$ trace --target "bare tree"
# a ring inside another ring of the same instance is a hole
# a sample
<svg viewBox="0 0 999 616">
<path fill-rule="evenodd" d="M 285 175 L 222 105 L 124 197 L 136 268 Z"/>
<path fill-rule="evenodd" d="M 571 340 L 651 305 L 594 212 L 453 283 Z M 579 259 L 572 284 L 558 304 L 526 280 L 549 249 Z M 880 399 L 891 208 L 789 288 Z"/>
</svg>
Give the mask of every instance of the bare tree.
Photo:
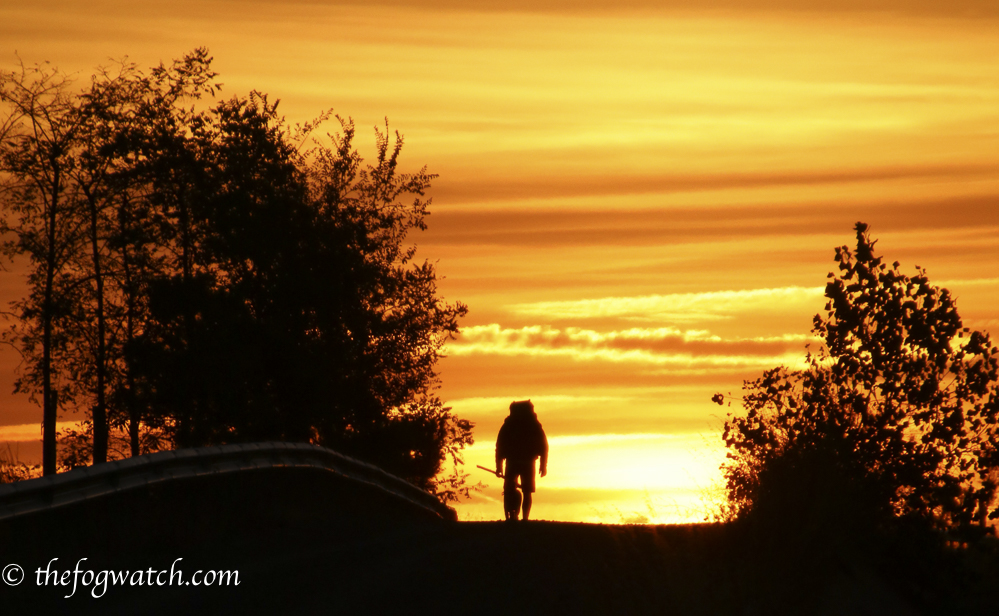
<svg viewBox="0 0 999 616">
<path fill-rule="evenodd" d="M 13 235 L 1 245 L 6 255 L 26 254 L 30 261 L 29 283 L 31 288 L 29 296 L 13 305 L 21 323 L 10 333 L 14 342 L 27 351 L 28 363 L 17 382 L 16 389 L 34 396 L 41 392 L 43 413 L 43 474 L 53 474 L 56 468 L 57 389 L 54 384 L 60 357 L 67 343 L 58 330 L 71 302 L 70 281 L 66 271 L 81 237 L 80 220 L 73 210 L 78 202 L 77 188 L 69 178 L 75 167 L 74 148 L 78 142 L 81 119 L 76 98 L 69 91 L 71 80 L 47 65 L 28 67 L 22 63 L 18 71 L 0 72 L 0 104 L 3 108 L 4 130 L 0 151 L 0 171 L 3 175 L 3 231 Z"/>
</svg>

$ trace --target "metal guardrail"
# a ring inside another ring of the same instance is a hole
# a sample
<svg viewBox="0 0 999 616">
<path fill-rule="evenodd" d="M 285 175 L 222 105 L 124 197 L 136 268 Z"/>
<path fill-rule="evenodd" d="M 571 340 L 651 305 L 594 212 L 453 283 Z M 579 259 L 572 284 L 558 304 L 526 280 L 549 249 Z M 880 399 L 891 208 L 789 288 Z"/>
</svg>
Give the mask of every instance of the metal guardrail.
<svg viewBox="0 0 999 616">
<path fill-rule="evenodd" d="M 373 487 L 431 512 L 445 519 L 453 519 L 454 512 L 434 497 L 402 479 L 374 466 L 319 446 L 303 443 L 264 442 L 245 444 L 237 444 L 159 452 L 77 469 L 40 478 L 0 485 L 0 520 L 67 505 L 161 482 L 201 476 L 271 468 L 316 468 L 331 472 L 341 477 Z"/>
</svg>

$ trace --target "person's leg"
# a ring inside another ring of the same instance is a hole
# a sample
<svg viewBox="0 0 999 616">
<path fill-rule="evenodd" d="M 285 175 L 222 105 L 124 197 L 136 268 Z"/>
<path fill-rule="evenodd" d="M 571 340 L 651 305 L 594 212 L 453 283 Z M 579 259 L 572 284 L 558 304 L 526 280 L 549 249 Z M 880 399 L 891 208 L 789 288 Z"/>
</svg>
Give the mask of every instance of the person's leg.
<svg viewBox="0 0 999 616">
<path fill-rule="evenodd" d="M 508 467 L 503 489 L 505 517 L 508 520 L 516 520 L 521 503 L 520 494 L 517 488 L 516 476 L 512 473 Z"/>
<path fill-rule="evenodd" d="M 534 461 L 530 461 L 523 464 L 522 473 L 520 480 L 522 491 L 524 496 L 522 505 L 523 513 L 523 519 L 528 521 L 533 499 L 532 499 L 535 489 L 535 465 Z"/>
</svg>

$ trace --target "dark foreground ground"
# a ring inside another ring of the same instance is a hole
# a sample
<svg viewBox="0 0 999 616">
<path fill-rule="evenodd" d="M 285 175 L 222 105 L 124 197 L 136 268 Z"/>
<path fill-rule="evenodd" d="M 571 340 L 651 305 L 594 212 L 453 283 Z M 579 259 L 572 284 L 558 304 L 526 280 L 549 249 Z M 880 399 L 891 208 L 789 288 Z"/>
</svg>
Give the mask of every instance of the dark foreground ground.
<svg viewBox="0 0 999 616">
<path fill-rule="evenodd" d="M 537 521 L 517 524 L 446 522 L 362 486 L 330 480 L 328 472 L 269 469 L 233 476 L 207 476 L 0 522 L 0 565 L 19 564 L 27 575 L 19 586 L 0 585 L 3 614 L 512 614 L 962 614 L 999 614 L 999 552 L 993 540 L 964 548 L 945 548 L 925 540 L 830 541 L 819 531 L 792 537 L 773 537 L 739 527 L 716 525 L 666 526 L 593 525 Z M 154 585 L 108 586 L 102 597 L 93 598 L 94 584 L 79 586 L 72 597 L 72 573 L 64 586 L 37 586 L 37 569 L 47 567 L 62 573 L 84 558 L 80 570 L 142 570 Z M 196 570 L 238 571 L 239 585 L 197 587 L 186 585 L 155 584 L 157 572 L 175 567 L 188 582 Z"/>
</svg>

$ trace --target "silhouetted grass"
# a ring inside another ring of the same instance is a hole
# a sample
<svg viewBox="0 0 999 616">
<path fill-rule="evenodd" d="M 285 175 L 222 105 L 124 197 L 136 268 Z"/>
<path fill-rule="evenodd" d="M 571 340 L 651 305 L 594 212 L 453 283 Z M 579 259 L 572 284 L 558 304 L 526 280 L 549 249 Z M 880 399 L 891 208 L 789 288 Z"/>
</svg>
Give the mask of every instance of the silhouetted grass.
<svg viewBox="0 0 999 616">
<path fill-rule="evenodd" d="M 41 467 L 37 465 L 32 466 L 20 461 L 16 452 L 12 450 L 9 443 L 7 443 L 5 449 L 0 449 L 0 484 L 16 482 L 41 476 Z"/>
</svg>

